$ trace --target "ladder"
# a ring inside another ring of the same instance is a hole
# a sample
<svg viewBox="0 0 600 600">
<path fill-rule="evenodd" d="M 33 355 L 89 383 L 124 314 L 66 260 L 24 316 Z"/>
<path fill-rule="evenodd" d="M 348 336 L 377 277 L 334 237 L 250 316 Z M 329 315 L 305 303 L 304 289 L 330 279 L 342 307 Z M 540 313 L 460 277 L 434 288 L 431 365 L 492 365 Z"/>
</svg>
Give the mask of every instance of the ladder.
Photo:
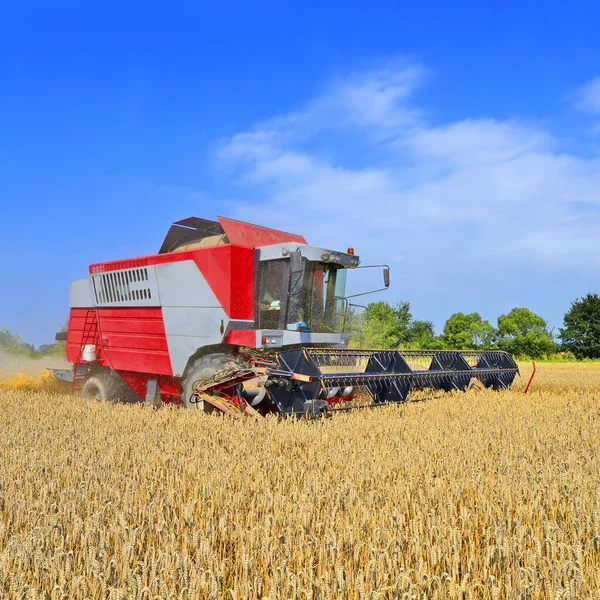
<svg viewBox="0 0 600 600">
<path fill-rule="evenodd" d="M 73 372 L 73 376 L 71 388 L 74 392 L 76 380 L 78 377 L 78 367 L 82 362 L 82 353 L 85 346 L 89 344 L 94 344 L 96 341 L 98 329 L 98 320 L 97 309 L 93 308 L 86 311 L 80 347 L 77 357 L 74 363 Z"/>
</svg>

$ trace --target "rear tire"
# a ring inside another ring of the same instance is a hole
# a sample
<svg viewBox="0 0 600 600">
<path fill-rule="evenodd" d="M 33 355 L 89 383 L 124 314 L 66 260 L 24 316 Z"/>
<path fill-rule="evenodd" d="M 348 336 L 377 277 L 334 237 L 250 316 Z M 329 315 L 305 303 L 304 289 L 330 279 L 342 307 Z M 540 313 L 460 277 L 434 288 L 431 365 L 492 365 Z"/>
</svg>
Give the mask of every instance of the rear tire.
<svg viewBox="0 0 600 600">
<path fill-rule="evenodd" d="M 182 383 L 183 388 L 182 401 L 184 408 L 200 410 L 206 413 L 212 413 L 216 411 L 215 407 L 207 402 L 200 400 L 196 402 L 193 397 L 194 389 L 203 381 L 209 379 L 219 371 L 224 370 L 228 362 L 235 362 L 233 356 L 224 354 L 211 354 L 199 358 L 193 363 L 184 377 Z"/>
<path fill-rule="evenodd" d="M 81 394 L 85 402 L 97 401 L 115 403 L 132 403 L 140 400 L 124 381 L 120 380 L 114 374 L 101 372 L 94 375 L 88 378 L 83 386 Z"/>
</svg>

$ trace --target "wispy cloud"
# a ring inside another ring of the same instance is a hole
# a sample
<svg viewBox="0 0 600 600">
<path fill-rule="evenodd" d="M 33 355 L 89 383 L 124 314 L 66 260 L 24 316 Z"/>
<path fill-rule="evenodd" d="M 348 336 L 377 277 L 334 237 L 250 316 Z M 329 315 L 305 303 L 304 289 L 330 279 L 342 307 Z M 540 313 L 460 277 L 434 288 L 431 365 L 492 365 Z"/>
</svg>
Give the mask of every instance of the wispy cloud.
<svg viewBox="0 0 600 600">
<path fill-rule="evenodd" d="M 588 82 L 577 91 L 576 96 L 576 105 L 582 110 L 595 115 L 600 115 L 600 77 L 596 77 L 596 78 Z"/>
<path fill-rule="evenodd" d="M 250 189 L 262 199 L 251 204 L 240 200 L 234 205 L 238 217 L 304 232 L 313 243 L 341 248 L 354 244 L 366 260 L 395 262 L 397 257 L 413 257 L 397 263 L 407 281 L 421 278 L 423 286 L 435 287 L 435 281 L 446 281 L 448 272 L 475 271 L 485 265 L 485 272 L 506 272 L 507 265 L 538 269 L 591 269 L 600 273 L 600 212 L 591 209 L 600 206 L 600 161 L 567 153 L 550 131 L 515 118 L 509 120 L 468 118 L 434 125 L 427 107 L 414 102 L 415 93 L 429 76 L 418 64 L 386 67 L 335 79 L 319 95 L 293 113 L 276 116 L 222 142 L 217 156 L 222 163 L 235 170 L 234 187 L 241 200 Z M 585 105 L 600 112 L 600 79 L 585 92 Z"/>
</svg>

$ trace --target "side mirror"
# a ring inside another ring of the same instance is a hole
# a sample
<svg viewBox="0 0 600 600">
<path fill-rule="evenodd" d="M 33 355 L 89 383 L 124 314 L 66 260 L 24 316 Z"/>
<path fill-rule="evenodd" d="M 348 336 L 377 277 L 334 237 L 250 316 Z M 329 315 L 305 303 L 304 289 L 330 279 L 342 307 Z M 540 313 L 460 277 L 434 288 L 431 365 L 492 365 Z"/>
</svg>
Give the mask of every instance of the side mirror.
<svg viewBox="0 0 600 600">
<path fill-rule="evenodd" d="M 290 253 L 290 263 L 292 272 L 298 272 L 302 271 L 302 256 L 300 250 L 297 250 Z"/>
<path fill-rule="evenodd" d="M 383 270 L 383 275 L 384 285 L 387 289 L 390 285 L 390 274 L 389 267 L 385 266 Z"/>
</svg>

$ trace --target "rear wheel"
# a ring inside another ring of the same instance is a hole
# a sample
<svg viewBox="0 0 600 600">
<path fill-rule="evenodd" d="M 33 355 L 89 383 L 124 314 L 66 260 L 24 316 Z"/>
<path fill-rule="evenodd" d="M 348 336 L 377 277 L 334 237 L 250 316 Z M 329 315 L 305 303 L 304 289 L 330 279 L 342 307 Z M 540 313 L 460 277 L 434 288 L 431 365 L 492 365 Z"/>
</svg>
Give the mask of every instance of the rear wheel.
<svg viewBox="0 0 600 600">
<path fill-rule="evenodd" d="M 185 408 L 197 409 L 209 414 L 216 410 L 211 404 L 202 400 L 196 400 L 194 397 L 194 389 L 203 382 L 209 380 L 218 372 L 224 370 L 229 362 L 234 362 L 234 356 L 223 354 L 211 354 L 197 359 L 189 369 L 182 381 L 183 390 L 182 397 L 182 403 Z"/>
<path fill-rule="evenodd" d="M 119 402 L 130 403 L 140 400 L 125 382 L 117 378 L 117 376 L 107 372 L 100 372 L 95 374 L 87 379 L 82 389 L 82 397 L 85 402 L 97 401 L 117 403 Z"/>
</svg>

